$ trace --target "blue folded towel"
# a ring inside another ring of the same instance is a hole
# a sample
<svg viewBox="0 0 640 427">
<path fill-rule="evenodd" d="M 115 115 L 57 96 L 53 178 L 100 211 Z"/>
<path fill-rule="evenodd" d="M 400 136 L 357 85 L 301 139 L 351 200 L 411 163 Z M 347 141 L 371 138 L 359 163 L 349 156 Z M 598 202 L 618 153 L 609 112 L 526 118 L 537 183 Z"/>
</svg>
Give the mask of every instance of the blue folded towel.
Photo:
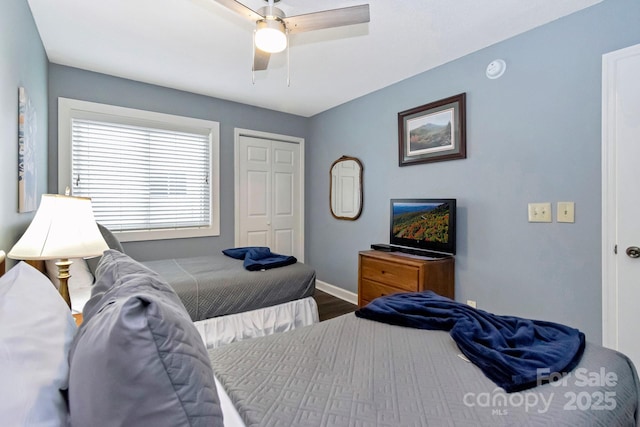
<svg viewBox="0 0 640 427">
<path fill-rule="evenodd" d="M 265 270 L 284 266 L 296 263 L 297 261 L 296 257 L 277 254 L 270 251 L 270 248 L 266 247 L 241 247 L 237 248 L 232 248 L 221 251 L 226 255 L 236 259 L 244 260 L 243 267 L 248 270 L 251 271 Z"/>
<path fill-rule="evenodd" d="M 578 330 L 557 323 L 491 314 L 441 296 L 431 291 L 415 293 L 401 293 L 377 298 L 366 306 L 356 311 L 356 316 L 385 323 L 422 329 L 441 330 L 448 330 L 464 355 L 481 369 L 486 376 L 507 392 L 519 391 L 534 387 L 541 381 L 547 381 L 550 374 L 568 372 L 574 368 L 581 359 L 585 346 L 585 335 Z"/>
</svg>

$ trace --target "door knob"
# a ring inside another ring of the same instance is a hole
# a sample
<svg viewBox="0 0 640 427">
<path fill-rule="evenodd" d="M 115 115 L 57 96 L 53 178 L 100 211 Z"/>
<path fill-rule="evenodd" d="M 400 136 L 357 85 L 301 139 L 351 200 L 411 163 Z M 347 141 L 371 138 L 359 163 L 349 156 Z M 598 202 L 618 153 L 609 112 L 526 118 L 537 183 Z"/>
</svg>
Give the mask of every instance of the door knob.
<svg viewBox="0 0 640 427">
<path fill-rule="evenodd" d="M 640 258 L 640 248 L 636 246 L 631 246 L 626 249 L 626 253 L 629 257 L 634 258 Z"/>
</svg>

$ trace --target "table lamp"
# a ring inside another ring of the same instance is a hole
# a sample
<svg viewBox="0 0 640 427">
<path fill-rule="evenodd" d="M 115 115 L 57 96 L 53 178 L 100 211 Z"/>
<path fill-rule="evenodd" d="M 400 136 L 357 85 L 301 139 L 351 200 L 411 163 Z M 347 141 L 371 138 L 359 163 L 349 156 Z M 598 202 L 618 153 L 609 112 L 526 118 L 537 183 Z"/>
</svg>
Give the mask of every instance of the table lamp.
<svg viewBox="0 0 640 427">
<path fill-rule="evenodd" d="M 61 195 L 43 194 L 39 207 L 31 223 L 23 235 L 7 255 L 9 258 L 23 260 L 57 260 L 58 276 L 60 283 L 59 292 L 71 308 L 71 301 L 68 287 L 70 258 L 85 258 L 101 256 L 103 252 L 109 248 L 98 228 L 94 217 L 90 198 L 65 196 Z"/>
</svg>

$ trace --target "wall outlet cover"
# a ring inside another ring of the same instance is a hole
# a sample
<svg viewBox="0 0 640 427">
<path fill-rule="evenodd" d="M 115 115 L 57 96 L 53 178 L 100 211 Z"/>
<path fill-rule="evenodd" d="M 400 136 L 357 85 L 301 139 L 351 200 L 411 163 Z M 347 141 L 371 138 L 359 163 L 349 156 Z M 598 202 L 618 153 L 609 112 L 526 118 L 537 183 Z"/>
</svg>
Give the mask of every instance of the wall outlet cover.
<svg viewBox="0 0 640 427">
<path fill-rule="evenodd" d="M 545 202 L 543 203 L 528 203 L 528 222 L 552 222 L 551 217 L 551 202 Z"/>
</svg>

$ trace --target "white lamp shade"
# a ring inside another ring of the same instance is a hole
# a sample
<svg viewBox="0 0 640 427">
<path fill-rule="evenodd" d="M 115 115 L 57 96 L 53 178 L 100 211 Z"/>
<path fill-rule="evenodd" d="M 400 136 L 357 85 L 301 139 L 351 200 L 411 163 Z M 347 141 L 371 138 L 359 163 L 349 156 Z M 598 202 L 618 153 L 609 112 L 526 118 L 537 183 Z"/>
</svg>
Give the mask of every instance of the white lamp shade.
<svg viewBox="0 0 640 427">
<path fill-rule="evenodd" d="M 265 19 L 257 22 L 257 29 L 255 35 L 255 44 L 258 49 L 271 53 L 277 53 L 283 51 L 287 46 L 287 38 L 285 34 L 285 29 L 284 25 L 281 21 L 274 19 Z"/>
<path fill-rule="evenodd" d="M 90 198 L 46 194 L 42 196 L 40 205 L 31 223 L 24 234 L 9 252 L 8 257 L 15 259 L 30 260 L 38 260 L 76 258 L 100 256 L 108 247 L 98 228 L 94 217 Z"/>
</svg>

